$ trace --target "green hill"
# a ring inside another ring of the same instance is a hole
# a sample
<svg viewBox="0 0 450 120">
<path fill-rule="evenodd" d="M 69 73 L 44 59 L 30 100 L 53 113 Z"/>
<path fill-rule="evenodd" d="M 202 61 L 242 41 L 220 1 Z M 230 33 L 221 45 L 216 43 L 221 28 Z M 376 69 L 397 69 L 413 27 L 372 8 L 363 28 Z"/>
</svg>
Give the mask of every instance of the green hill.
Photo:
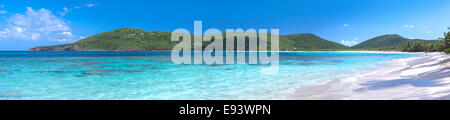
<svg viewBox="0 0 450 120">
<path fill-rule="evenodd" d="M 71 44 L 52 46 L 48 46 L 31 48 L 30 50 L 43 51 L 67 51 L 98 50 L 115 51 L 113 50 L 120 51 L 131 51 L 138 50 L 142 51 L 149 50 L 170 50 L 178 42 L 170 42 L 170 33 L 161 31 L 145 31 L 140 29 L 126 28 L 119 29 L 110 31 L 98 34 L 81 40 Z"/>
<path fill-rule="evenodd" d="M 58 45 L 54 46 L 46 46 L 31 48 L 30 51 L 93 51 L 97 50 L 108 51 L 141 51 L 164 50 L 170 50 L 179 42 L 171 42 L 170 39 L 171 33 L 162 31 L 147 31 L 139 29 L 129 28 L 123 28 L 114 30 L 102 33 L 83 39 L 71 44 Z M 313 34 L 302 34 L 280 35 L 280 50 L 309 50 L 332 49 L 345 49 L 350 48 L 341 44 L 323 39 Z M 203 46 L 207 46 L 209 42 L 204 42 Z"/>
<path fill-rule="evenodd" d="M 336 42 L 326 40 L 315 35 L 310 33 L 300 33 L 302 34 L 298 34 L 282 35 L 280 37 L 280 50 L 285 50 L 283 51 L 292 50 L 319 50 L 330 49 L 328 50 L 335 49 L 346 49 L 350 48 L 346 46 Z"/>
<path fill-rule="evenodd" d="M 395 34 L 386 34 L 388 35 L 384 35 L 373 38 L 365 41 L 357 45 L 351 47 L 351 48 L 356 49 L 369 49 L 386 50 L 390 50 L 399 49 L 404 45 L 408 43 L 417 43 L 415 42 L 431 43 L 440 42 L 437 40 L 429 40 L 415 39 L 411 39 L 405 38 L 399 35 Z"/>
</svg>

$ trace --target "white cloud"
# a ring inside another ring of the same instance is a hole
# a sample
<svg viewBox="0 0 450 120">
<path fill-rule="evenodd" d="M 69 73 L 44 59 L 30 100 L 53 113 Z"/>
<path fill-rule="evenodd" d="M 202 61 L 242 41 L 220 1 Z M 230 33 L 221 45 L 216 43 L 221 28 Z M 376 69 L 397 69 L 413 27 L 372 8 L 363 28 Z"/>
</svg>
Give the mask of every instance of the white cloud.
<svg viewBox="0 0 450 120">
<path fill-rule="evenodd" d="M 62 11 L 58 12 L 57 13 L 62 17 L 69 13 L 70 12 L 74 9 L 80 9 L 82 7 L 89 7 L 87 8 L 92 7 L 94 7 L 98 5 L 99 4 L 92 3 L 88 3 L 90 4 L 85 4 L 81 6 L 75 6 L 72 8 L 70 8 L 64 7 Z"/>
<path fill-rule="evenodd" d="M 343 24 L 344 27 L 349 27 L 351 25 L 349 24 Z"/>
<path fill-rule="evenodd" d="M 23 14 L 15 14 L 8 18 L 8 25 L 0 31 L 0 39 L 13 39 L 24 40 L 47 41 L 57 41 L 70 42 L 77 39 L 79 37 L 75 37 L 71 32 L 71 28 L 60 18 L 56 16 L 49 10 L 43 8 L 39 10 L 34 10 L 30 7 L 27 7 L 27 11 Z"/>
<path fill-rule="evenodd" d="M 408 28 L 414 28 L 416 26 L 412 25 L 403 25 L 403 27 Z"/>
<path fill-rule="evenodd" d="M 58 12 L 60 16 L 64 16 L 71 11 L 66 7 L 64 7 L 62 12 Z"/>
<path fill-rule="evenodd" d="M 72 36 L 72 33 L 70 32 L 65 31 L 58 34 L 60 34 L 66 36 Z"/>
<path fill-rule="evenodd" d="M 425 33 L 429 34 L 433 32 L 429 30 L 425 32 Z"/>
<path fill-rule="evenodd" d="M 85 5 L 87 7 L 94 7 L 98 5 L 94 3 L 90 3 Z"/>
<path fill-rule="evenodd" d="M 38 40 L 39 39 L 41 34 L 39 33 L 32 33 L 31 36 L 32 34 L 31 39 L 34 40 Z"/>
<path fill-rule="evenodd" d="M 6 14 L 8 12 L 5 10 L 0 10 L 0 14 Z M 4 4 L 0 4 L 0 8 L 4 8 L 6 6 Z"/>
<path fill-rule="evenodd" d="M 356 38 L 353 39 L 355 40 L 341 40 L 341 44 L 348 46 L 353 46 L 359 43 L 358 40 L 359 40 L 356 36 Z"/>
<path fill-rule="evenodd" d="M 85 37 L 84 36 L 80 36 L 80 39 L 84 39 Z"/>
</svg>

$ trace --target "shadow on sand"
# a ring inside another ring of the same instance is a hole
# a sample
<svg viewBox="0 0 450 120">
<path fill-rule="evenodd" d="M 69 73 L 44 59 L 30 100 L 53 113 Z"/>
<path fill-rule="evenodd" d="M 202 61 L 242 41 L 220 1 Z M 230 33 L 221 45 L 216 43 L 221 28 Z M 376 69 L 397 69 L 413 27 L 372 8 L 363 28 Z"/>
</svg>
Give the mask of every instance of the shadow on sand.
<svg viewBox="0 0 450 120">
<path fill-rule="evenodd" d="M 411 85 L 415 87 L 430 87 L 446 85 L 448 84 L 440 84 L 437 80 L 445 78 L 448 78 L 450 75 L 450 71 L 441 69 L 424 73 L 420 74 L 415 77 L 414 77 L 407 79 L 398 79 L 383 81 L 370 81 L 365 83 L 361 83 L 360 85 L 365 86 L 365 90 L 377 90 L 394 87 L 405 85 Z M 443 69 L 449 69 L 449 67 L 447 67 Z M 356 90 L 357 91 L 361 90 L 364 88 Z"/>
</svg>

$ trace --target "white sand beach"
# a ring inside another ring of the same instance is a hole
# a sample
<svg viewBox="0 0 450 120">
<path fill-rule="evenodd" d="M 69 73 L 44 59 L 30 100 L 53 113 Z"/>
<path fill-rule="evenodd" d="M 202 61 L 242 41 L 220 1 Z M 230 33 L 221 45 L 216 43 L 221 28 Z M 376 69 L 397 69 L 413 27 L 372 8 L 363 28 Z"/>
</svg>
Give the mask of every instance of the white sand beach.
<svg viewBox="0 0 450 120">
<path fill-rule="evenodd" d="M 450 56 L 442 53 L 422 53 L 423 55 L 416 57 L 392 60 L 382 65 L 379 69 L 360 74 L 353 76 L 340 79 L 331 80 L 324 82 L 300 88 L 291 93 L 287 93 L 279 96 L 277 99 L 292 99 L 337 100 L 417 100 L 431 100 L 450 99 Z"/>
</svg>

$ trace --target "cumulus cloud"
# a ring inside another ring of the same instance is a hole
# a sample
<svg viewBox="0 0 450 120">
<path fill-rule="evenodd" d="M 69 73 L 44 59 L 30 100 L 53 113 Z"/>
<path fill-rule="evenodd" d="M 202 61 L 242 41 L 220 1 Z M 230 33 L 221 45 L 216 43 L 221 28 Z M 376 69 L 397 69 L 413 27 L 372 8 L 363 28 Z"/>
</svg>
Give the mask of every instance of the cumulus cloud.
<svg viewBox="0 0 450 120">
<path fill-rule="evenodd" d="M 412 25 L 403 25 L 403 27 L 408 28 L 414 28 L 416 26 Z"/>
<path fill-rule="evenodd" d="M 43 8 L 39 10 L 34 10 L 30 7 L 26 7 L 27 11 L 23 14 L 15 14 L 8 18 L 8 25 L 0 30 L 0 39 L 13 39 L 24 40 L 47 41 L 71 42 L 79 38 L 74 36 L 71 32 L 70 26 L 60 18 L 56 16 L 49 10 Z"/>
<path fill-rule="evenodd" d="M 341 44 L 348 46 L 353 46 L 359 43 L 358 41 L 359 39 L 358 38 L 354 38 L 354 40 L 343 40 L 342 39 Z"/>
</svg>

